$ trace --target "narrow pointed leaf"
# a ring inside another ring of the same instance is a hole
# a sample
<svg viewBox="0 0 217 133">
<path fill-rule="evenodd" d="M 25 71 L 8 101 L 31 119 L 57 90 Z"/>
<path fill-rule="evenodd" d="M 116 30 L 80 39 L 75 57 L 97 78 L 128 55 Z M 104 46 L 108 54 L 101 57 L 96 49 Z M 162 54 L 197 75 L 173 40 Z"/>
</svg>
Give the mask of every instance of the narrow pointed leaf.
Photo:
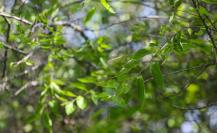
<svg viewBox="0 0 217 133">
<path fill-rule="evenodd" d="M 141 49 L 139 50 L 133 55 L 133 59 L 138 60 L 136 59 L 140 59 L 146 55 L 150 54 L 152 52 L 146 49 Z"/>
<path fill-rule="evenodd" d="M 94 14 L 96 10 L 96 8 L 91 8 L 93 9 L 89 10 L 85 18 L 84 23 L 86 23 L 90 21 Z"/>
<path fill-rule="evenodd" d="M 151 72 L 154 79 L 155 83 L 156 84 L 158 88 L 163 89 L 164 85 L 164 80 L 161 72 L 159 63 L 155 63 L 151 64 Z"/>
<path fill-rule="evenodd" d="M 114 14 L 115 14 L 115 12 L 111 6 L 110 6 L 106 0 L 101 0 L 101 4 L 110 12 Z"/>
<path fill-rule="evenodd" d="M 46 128 L 48 129 L 49 133 L 52 133 L 52 124 L 53 126 L 52 121 L 48 113 L 46 112 L 44 115 L 44 123 Z"/>
<path fill-rule="evenodd" d="M 141 104 L 141 106 L 144 106 L 145 93 L 145 89 L 143 77 L 141 76 L 137 78 L 137 82 L 138 92 L 138 98 Z"/>
</svg>

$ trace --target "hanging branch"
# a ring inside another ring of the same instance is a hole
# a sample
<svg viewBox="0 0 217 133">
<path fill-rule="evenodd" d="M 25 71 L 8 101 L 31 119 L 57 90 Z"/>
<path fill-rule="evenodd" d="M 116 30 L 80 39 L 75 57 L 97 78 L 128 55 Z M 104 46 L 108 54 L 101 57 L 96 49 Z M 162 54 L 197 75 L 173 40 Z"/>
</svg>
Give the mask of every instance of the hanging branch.
<svg viewBox="0 0 217 133">
<path fill-rule="evenodd" d="M 4 47 L 5 49 L 3 63 L 2 74 L 2 78 L 4 78 L 6 74 L 7 69 L 7 65 L 8 53 L 8 48 L 6 47 Z M 8 19 L 4 17 L 5 21 L 7 24 L 7 30 L 5 35 L 6 37 L 5 36 L 6 39 L 5 41 L 8 45 L 9 43 L 10 34 L 11 26 L 8 20 L 6 20 Z"/>
<path fill-rule="evenodd" d="M 193 5 L 199 17 L 203 24 L 210 39 L 214 49 L 215 49 L 215 54 L 217 54 L 217 47 L 214 40 L 214 37 L 213 37 L 209 27 L 206 22 L 205 18 L 203 18 L 203 16 L 201 14 L 199 10 L 198 4 L 199 4 L 198 0 L 192 0 Z"/>
</svg>

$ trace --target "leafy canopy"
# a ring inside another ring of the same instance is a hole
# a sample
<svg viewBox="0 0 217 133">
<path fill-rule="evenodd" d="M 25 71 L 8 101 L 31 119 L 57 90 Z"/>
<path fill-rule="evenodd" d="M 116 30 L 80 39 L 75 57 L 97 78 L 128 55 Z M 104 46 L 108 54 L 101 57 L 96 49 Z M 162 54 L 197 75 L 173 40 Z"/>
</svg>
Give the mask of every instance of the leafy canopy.
<svg viewBox="0 0 217 133">
<path fill-rule="evenodd" d="M 25 0 L 8 0 L 0 3 L 0 72 L 1 76 L 0 85 L 0 117 L 0 132 L 86 132 L 156 132 L 160 133 L 173 132 L 179 132 L 187 121 L 193 124 L 189 117 L 198 114 L 193 123 L 197 132 L 201 126 L 201 132 L 214 132 L 216 127 L 207 121 L 213 118 L 206 114 L 216 102 L 217 74 L 216 64 L 217 58 L 217 28 L 216 0 L 156 0 L 152 1 L 130 0 L 113 1 L 109 0 Z"/>
</svg>

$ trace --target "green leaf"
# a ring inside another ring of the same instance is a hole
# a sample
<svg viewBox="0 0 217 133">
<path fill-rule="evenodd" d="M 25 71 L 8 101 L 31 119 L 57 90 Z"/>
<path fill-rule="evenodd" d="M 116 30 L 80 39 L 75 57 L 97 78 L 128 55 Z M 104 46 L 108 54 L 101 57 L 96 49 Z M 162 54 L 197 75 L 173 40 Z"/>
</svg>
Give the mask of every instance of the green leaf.
<svg viewBox="0 0 217 133">
<path fill-rule="evenodd" d="M 73 97 L 77 96 L 75 94 L 69 91 L 65 90 L 60 90 L 62 91 L 58 94 L 61 94 L 65 96 Z"/>
<path fill-rule="evenodd" d="M 182 4 L 183 0 L 176 0 L 175 3 L 175 8 L 177 8 Z"/>
<path fill-rule="evenodd" d="M 169 4 L 172 5 L 174 5 L 174 0 L 169 0 Z"/>
<path fill-rule="evenodd" d="M 86 77 L 82 78 L 77 79 L 82 83 L 95 83 L 96 81 L 97 80 L 93 77 Z"/>
<path fill-rule="evenodd" d="M 146 55 L 150 54 L 152 52 L 146 49 L 141 49 L 139 50 L 133 55 L 133 59 L 138 60 L 136 59 L 140 59 Z"/>
<path fill-rule="evenodd" d="M 115 14 L 115 12 L 111 6 L 110 6 L 106 0 L 101 0 L 101 4 L 110 12 L 114 14 Z"/>
<path fill-rule="evenodd" d="M 52 133 L 52 121 L 48 113 L 46 112 L 44 115 L 44 123 L 46 128 L 48 129 L 49 133 Z"/>
<path fill-rule="evenodd" d="M 113 99 L 112 100 L 114 103 L 115 104 L 121 107 L 122 107 L 126 106 L 126 102 L 122 97 L 116 96 L 111 98 Z"/>
<path fill-rule="evenodd" d="M 217 4 L 217 1 L 215 0 L 202 0 L 202 1 L 207 3 L 210 4 Z"/>
<path fill-rule="evenodd" d="M 43 103 L 40 102 L 36 107 L 36 109 L 34 113 L 27 119 L 27 122 L 30 123 L 34 121 L 39 119 L 40 117 L 40 115 L 41 117 L 44 111 L 44 108 Z"/>
<path fill-rule="evenodd" d="M 75 110 L 76 109 L 73 102 L 68 102 L 65 106 L 65 111 L 67 115 L 68 115 L 72 114 Z"/>
<path fill-rule="evenodd" d="M 1 50 L 4 46 L 3 47 L 3 42 L 0 42 L 0 48 Z"/>
<path fill-rule="evenodd" d="M 58 106 L 57 101 L 53 100 L 51 100 L 51 102 L 50 100 L 48 104 L 51 109 L 51 110 L 54 114 L 58 114 L 59 113 L 58 110 Z"/>
<path fill-rule="evenodd" d="M 87 91 L 87 88 L 85 84 L 78 82 L 75 82 L 71 83 L 71 86 L 75 88 L 77 88 L 81 90 Z"/>
<path fill-rule="evenodd" d="M 96 10 L 96 8 L 91 8 L 93 9 L 89 10 L 85 18 L 84 23 L 90 22 L 89 21 L 89 19 L 90 21 L 93 16 Z"/>
<path fill-rule="evenodd" d="M 91 98 L 95 105 L 99 104 L 98 103 L 98 97 L 96 93 L 97 92 L 91 91 L 90 90 L 91 96 Z"/>
<path fill-rule="evenodd" d="M 176 34 L 172 37 L 173 47 L 174 45 L 174 50 L 178 52 L 182 52 L 183 50 L 183 48 L 181 40 L 181 35 L 182 34 L 178 33 Z"/>
<path fill-rule="evenodd" d="M 55 83 L 57 82 L 51 81 L 49 87 L 50 85 L 50 87 L 53 91 L 57 93 L 61 93 L 61 90 L 58 84 Z"/>
<path fill-rule="evenodd" d="M 128 61 L 123 67 L 118 74 L 118 76 L 123 75 L 121 74 L 126 74 L 127 73 L 138 65 L 138 60 L 132 59 Z"/>
<path fill-rule="evenodd" d="M 109 60 L 108 61 L 109 66 L 110 65 L 113 65 L 118 64 L 123 62 L 121 61 L 125 61 L 127 57 L 128 56 L 122 55 L 119 56 L 114 58 L 113 58 Z"/>
<path fill-rule="evenodd" d="M 173 21 L 175 17 L 175 13 L 172 13 L 172 14 L 169 19 L 170 24 L 172 21 L 173 23 Z"/>
<path fill-rule="evenodd" d="M 24 62 L 26 63 L 25 64 L 28 66 L 32 66 L 33 64 L 34 63 L 28 60 Z"/>
<path fill-rule="evenodd" d="M 63 102 L 67 102 L 68 100 L 67 99 L 56 94 L 55 93 L 55 97 L 59 100 Z"/>
<path fill-rule="evenodd" d="M 81 109 L 83 110 L 84 109 L 87 107 L 87 103 L 85 99 L 83 98 L 85 97 L 80 96 L 79 95 L 76 99 L 77 106 Z"/>
<path fill-rule="evenodd" d="M 144 106 L 144 102 L 145 94 L 144 96 L 145 92 L 144 93 L 145 90 L 144 81 L 142 76 L 139 76 L 137 79 L 138 94 L 138 98 L 141 104 L 141 106 Z"/>
<path fill-rule="evenodd" d="M 209 13 L 204 7 L 200 7 L 199 10 L 200 13 L 204 15 L 209 15 Z"/>
<path fill-rule="evenodd" d="M 151 65 L 150 69 L 151 67 L 151 72 L 155 82 L 158 88 L 163 89 L 164 85 L 164 80 L 161 72 L 159 63 L 155 63 L 151 64 Z"/>
</svg>

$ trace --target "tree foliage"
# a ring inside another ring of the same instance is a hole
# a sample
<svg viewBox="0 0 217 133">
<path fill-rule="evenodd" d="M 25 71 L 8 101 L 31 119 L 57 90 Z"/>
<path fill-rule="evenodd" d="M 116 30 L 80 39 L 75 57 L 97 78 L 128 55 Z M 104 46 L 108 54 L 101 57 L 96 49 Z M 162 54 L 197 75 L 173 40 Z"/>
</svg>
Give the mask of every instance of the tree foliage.
<svg viewBox="0 0 217 133">
<path fill-rule="evenodd" d="M 92 133 L 99 132 L 142 132 L 153 133 L 181 132 L 186 133 L 187 129 L 193 132 L 215 132 L 217 127 L 215 111 L 216 111 L 217 65 L 217 5 L 216 0 L 156 0 L 152 1 L 144 0 L 37 0 L 9 0 L 0 2 L 0 77 L 0 132 L 10 133 L 29 132 L 64 132 L 88 132 Z"/>
</svg>

